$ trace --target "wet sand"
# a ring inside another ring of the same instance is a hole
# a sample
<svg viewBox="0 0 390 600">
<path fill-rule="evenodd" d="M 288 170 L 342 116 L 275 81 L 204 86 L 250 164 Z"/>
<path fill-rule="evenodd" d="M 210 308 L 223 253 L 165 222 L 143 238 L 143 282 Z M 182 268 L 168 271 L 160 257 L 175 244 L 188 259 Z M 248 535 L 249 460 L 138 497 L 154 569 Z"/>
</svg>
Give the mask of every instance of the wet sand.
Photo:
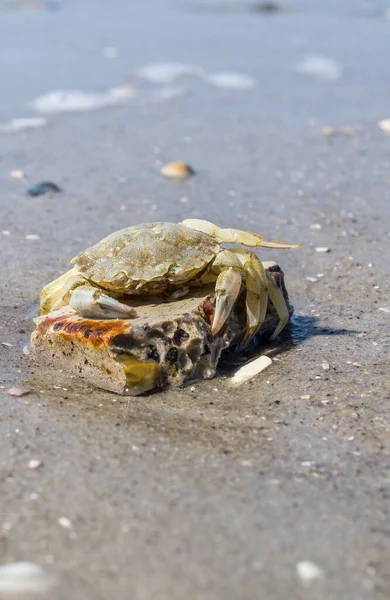
<svg viewBox="0 0 390 600">
<path fill-rule="evenodd" d="M 390 597 L 389 482 L 390 473 L 388 338 L 390 301 L 388 247 L 390 239 L 389 176 L 390 137 L 379 129 L 376 121 L 390 117 L 388 66 L 390 21 L 384 18 L 385 5 L 373 10 L 351 3 L 302 3 L 300 11 L 269 15 L 191 10 L 185 3 L 93 3 L 64 3 L 55 13 L 2 8 L 0 23 L 1 82 L 0 121 L 37 116 L 28 105 L 35 97 L 60 89 L 99 92 L 127 84 L 139 90 L 137 98 L 125 104 L 91 112 L 50 115 L 46 126 L 18 134 L 0 134 L 0 251 L 2 259 L 0 341 L 13 346 L 0 345 L 0 563 L 26 559 L 53 569 L 59 581 L 56 598 L 207 599 L 365 599 Z M 126 225 L 157 220 L 177 221 L 194 215 L 223 225 L 258 231 L 268 237 L 304 243 L 303 249 L 289 252 L 262 251 L 263 260 L 277 260 L 283 269 L 296 316 L 283 339 L 263 349 L 275 359 L 271 367 L 236 392 L 222 376 L 181 391 L 136 398 L 121 398 L 37 369 L 22 352 L 33 326 L 41 286 L 65 270 L 71 257 L 108 233 Z M 172 83 L 185 91 L 170 101 L 158 102 L 154 93 L 164 87 L 136 76 L 137 69 L 160 62 L 190 64 L 209 74 L 228 72 L 245 75 L 257 81 L 253 90 L 226 90 L 212 85 L 199 75 L 185 75 Z M 334 80 L 296 72 L 296 66 L 309 55 L 333 59 L 343 68 Z M 158 174 L 162 163 L 182 159 L 193 166 L 197 174 L 183 183 L 166 180 Z M 55 181 L 64 193 L 30 198 L 25 188 L 42 180 Z M 299 561 L 312 561 L 323 574 L 310 582 L 296 572 Z M 5 395 L 6 389 L 29 380 L 34 392 L 19 399 Z M 354 127 L 353 135 L 322 136 L 322 127 Z M 26 173 L 26 181 L 9 178 L 15 168 Z M 117 58 L 103 56 L 105 47 L 118 47 Z M 43 462 L 35 471 L 24 469 L 32 458 Z M 330 247 L 329 253 L 316 253 L 315 247 Z"/>
</svg>

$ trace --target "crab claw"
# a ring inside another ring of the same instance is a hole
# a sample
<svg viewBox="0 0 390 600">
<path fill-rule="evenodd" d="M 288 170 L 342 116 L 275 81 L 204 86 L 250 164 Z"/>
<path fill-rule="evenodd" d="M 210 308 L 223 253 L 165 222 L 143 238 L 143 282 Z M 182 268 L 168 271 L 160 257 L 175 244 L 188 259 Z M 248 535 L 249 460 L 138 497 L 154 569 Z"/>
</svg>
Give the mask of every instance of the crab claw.
<svg viewBox="0 0 390 600">
<path fill-rule="evenodd" d="M 215 291 L 216 302 L 215 303 L 215 312 L 211 331 L 214 336 L 222 329 L 230 314 L 241 289 L 241 274 L 237 269 L 230 267 L 223 270 L 219 275 L 216 282 Z"/>
</svg>

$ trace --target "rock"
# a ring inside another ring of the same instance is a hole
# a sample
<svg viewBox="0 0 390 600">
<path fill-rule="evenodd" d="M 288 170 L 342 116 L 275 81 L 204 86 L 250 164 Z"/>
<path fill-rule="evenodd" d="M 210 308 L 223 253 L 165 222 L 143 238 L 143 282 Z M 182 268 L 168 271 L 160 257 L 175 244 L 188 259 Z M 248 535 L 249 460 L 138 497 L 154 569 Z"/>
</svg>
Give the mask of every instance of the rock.
<svg viewBox="0 0 390 600">
<path fill-rule="evenodd" d="M 178 387 L 197 379 L 208 379 L 214 377 L 222 351 L 240 341 L 245 324 L 245 290 L 243 290 L 226 325 L 220 335 L 211 336 L 211 327 L 214 314 L 213 293 L 215 288 L 212 284 L 202 288 L 193 288 L 187 296 L 167 302 L 163 297 L 156 297 L 151 304 L 147 299 L 134 299 L 133 304 L 137 314 L 136 318 L 124 320 L 104 320 L 81 318 L 69 306 L 35 319 L 36 329 L 31 336 L 31 348 L 33 357 L 40 365 L 48 365 L 67 374 L 79 377 L 96 386 L 120 394 L 136 395 L 168 385 Z M 279 321 L 273 305 L 269 302 L 266 319 L 260 331 L 271 334 Z M 272 273 L 288 302 L 288 296 L 284 283 L 283 273 L 275 263 L 264 263 L 265 268 Z M 288 304 L 291 316 L 294 308 Z"/>
</svg>

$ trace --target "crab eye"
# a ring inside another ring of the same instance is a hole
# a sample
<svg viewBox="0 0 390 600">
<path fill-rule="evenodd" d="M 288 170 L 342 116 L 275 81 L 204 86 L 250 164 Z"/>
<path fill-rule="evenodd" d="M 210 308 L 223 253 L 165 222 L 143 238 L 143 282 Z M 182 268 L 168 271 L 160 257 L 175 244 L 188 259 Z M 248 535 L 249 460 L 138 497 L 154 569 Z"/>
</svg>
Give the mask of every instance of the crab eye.
<svg viewBox="0 0 390 600">
<path fill-rule="evenodd" d="M 126 274 L 122 271 L 113 276 L 112 280 L 113 282 L 122 283 L 124 282 L 128 279 Z"/>
</svg>

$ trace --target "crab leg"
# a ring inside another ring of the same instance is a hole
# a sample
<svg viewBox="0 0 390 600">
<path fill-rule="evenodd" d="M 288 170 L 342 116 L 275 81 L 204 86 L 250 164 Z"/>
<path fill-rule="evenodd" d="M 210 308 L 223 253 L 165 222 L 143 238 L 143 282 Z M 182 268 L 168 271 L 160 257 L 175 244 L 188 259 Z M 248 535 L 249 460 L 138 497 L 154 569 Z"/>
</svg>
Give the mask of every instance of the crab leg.
<svg viewBox="0 0 390 600">
<path fill-rule="evenodd" d="M 246 294 L 246 306 L 247 328 L 243 338 L 240 344 L 241 349 L 249 345 L 257 331 L 261 326 L 265 319 L 267 307 L 269 285 L 267 275 L 261 262 L 254 252 L 238 249 L 232 249 L 231 252 L 238 257 L 242 265 L 243 272 L 245 273 L 247 293 Z"/>
<path fill-rule="evenodd" d="M 289 320 L 289 313 L 288 308 L 281 290 L 274 279 L 271 274 L 267 272 L 268 285 L 268 290 L 269 296 L 276 310 L 280 320 L 279 323 L 270 338 L 270 340 L 275 340 L 287 324 Z"/>
<path fill-rule="evenodd" d="M 41 314 L 46 314 L 53 310 L 55 310 L 67 304 L 63 299 L 64 293 L 64 286 L 68 286 L 68 282 L 73 281 L 77 271 L 75 267 L 43 287 L 40 296 L 40 310 Z"/>
<path fill-rule="evenodd" d="M 222 250 L 216 257 L 211 267 L 212 271 L 220 271 L 216 281 L 215 292 L 215 311 L 214 318 L 211 330 L 214 335 L 218 333 L 222 328 L 227 320 L 230 314 L 241 289 L 242 278 L 241 276 L 242 268 L 240 260 L 228 250 Z"/>
<path fill-rule="evenodd" d="M 274 240 L 267 241 L 261 235 L 236 229 L 224 229 L 214 224 L 204 220 L 198 219 L 187 219 L 181 222 L 181 224 L 191 229 L 197 230 L 216 238 L 221 242 L 239 244 L 250 247 L 258 247 L 278 249 L 291 249 L 300 247 L 300 245 L 296 245 L 285 242 Z"/>
</svg>

